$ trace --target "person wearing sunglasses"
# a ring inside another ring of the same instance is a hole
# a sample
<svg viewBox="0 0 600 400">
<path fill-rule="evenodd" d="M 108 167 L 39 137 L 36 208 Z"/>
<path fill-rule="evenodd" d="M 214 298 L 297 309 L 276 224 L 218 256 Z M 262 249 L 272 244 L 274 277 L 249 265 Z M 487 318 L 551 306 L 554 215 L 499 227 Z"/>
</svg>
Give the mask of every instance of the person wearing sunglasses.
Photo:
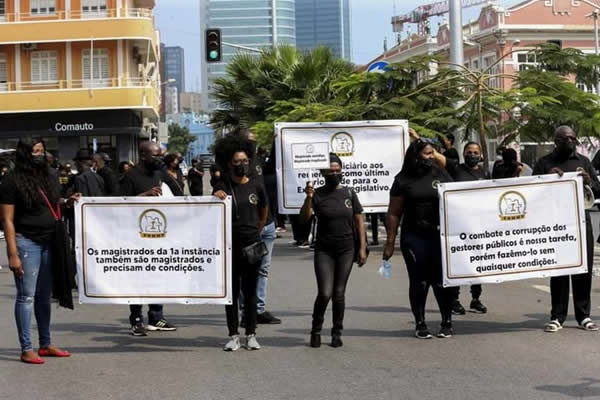
<svg viewBox="0 0 600 400">
<path fill-rule="evenodd" d="M 575 316 L 580 328 L 589 331 L 598 331 L 600 327 L 590 318 L 591 306 L 591 294 L 594 247 L 594 238 L 589 211 L 586 210 L 586 223 L 587 255 L 588 271 L 582 274 L 567 276 L 552 277 L 550 280 L 551 298 L 552 305 L 550 321 L 544 327 L 545 332 L 553 333 L 558 331 L 562 328 L 567 316 L 570 292 L 569 283 L 572 282 Z M 595 171 L 589 159 L 576 151 L 577 139 L 576 134 L 573 129 L 567 126 L 561 126 L 555 130 L 555 148 L 553 152 L 539 159 L 534 167 L 533 175 L 554 174 L 561 176 L 566 172 L 579 172 L 583 178 L 584 184 L 590 186 L 596 197 L 600 196 L 600 184 Z"/>
<path fill-rule="evenodd" d="M 240 296 L 240 288 L 243 293 L 246 346 L 247 350 L 259 350 L 261 347 L 256 337 L 257 313 L 257 280 L 262 259 L 268 251 L 261 238 L 261 233 L 267 220 L 268 206 L 267 196 L 264 186 L 260 180 L 250 178 L 251 174 L 250 168 L 251 159 L 254 155 L 252 145 L 246 138 L 238 136 L 226 136 L 215 143 L 215 151 L 216 161 L 223 169 L 223 174 L 213 189 L 213 194 L 222 200 L 231 195 L 232 201 L 232 304 L 226 306 L 226 316 L 229 335 L 229 339 L 224 348 L 225 351 L 235 351 L 241 348 L 239 333 L 239 313 L 238 304 Z"/>
<path fill-rule="evenodd" d="M 352 266 L 356 259 L 359 266 L 365 265 L 367 258 L 366 237 L 361 205 L 355 191 L 342 185 L 342 161 L 336 154 L 330 153 L 330 169 L 320 170 L 326 184 L 316 189 L 309 180 L 305 189 L 306 197 L 299 216 L 300 223 L 307 223 L 313 214 L 317 217 L 317 235 L 315 248 L 314 265 L 318 290 L 318 294 L 314 303 L 310 341 L 310 347 L 317 348 L 321 346 L 321 332 L 324 321 L 324 314 L 331 299 L 332 301 L 333 326 L 331 332 L 331 347 L 340 347 L 344 344 L 341 340 L 345 308 L 345 293 Z"/>
<path fill-rule="evenodd" d="M 409 275 L 409 298 L 416 325 L 415 336 L 420 339 L 431 339 L 432 335 L 426 323 L 425 316 L 426 300 L 430 286 L 432 287 L 441 313 L 442 321 L 437 336 L 441 338 L 448 338 L 453 335 L 452 314 L 453 288 L 444 288 L 442 284 L 442 258 L 439 225 L 439 202 L 437 184 L 453 181 L 446 170 L 436 165 L 436 152 L 430 140 L 415 138 L 406 153 L 402 170 L 395 178 L 390 194 L 390 200 L 387 218 L 387 241 L 384 248 L 383 259 L 388 260 L 393 256 L 398 227 L 402 223 L 400 244 Z M 411 137 L 417 135 L 412 130 Z"/>
</svg>

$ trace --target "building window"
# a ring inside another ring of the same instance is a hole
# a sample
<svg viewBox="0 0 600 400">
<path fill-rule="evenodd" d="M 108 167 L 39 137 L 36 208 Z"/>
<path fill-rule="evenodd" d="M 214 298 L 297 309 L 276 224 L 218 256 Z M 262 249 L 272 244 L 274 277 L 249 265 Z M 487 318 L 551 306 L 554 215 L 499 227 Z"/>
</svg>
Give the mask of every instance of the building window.
<svg viewBox="0 0 600 400">
<path fill-rule="evenodd" d="M 58 81 L 57 66 L 57 51 L 37 51 L 31 53 L 31 81 L 35 83 L 54 83 Z"/>
<path fill-rule="evenodd" d="M 98 16 L 105 16 L 107 9 L 106 0 L 82 0 L 82 8 L 83 16 L 91 17 Z"/>
<path fill-rule="evenodd" d="M 483 57 L 483 68 L 486 73 L 490 75 L 496 75 L 500 73 L 500 67 L 497 63 L 496 57 L 494 54 L 493 56 Z M 500 78 L 490 78 L 488 82 L 489 87 L 499 89 L 500 87 Z M 490 70 L 490 68 L 493 64 L 493 66 Z"/>
<path fill-rule="evenodd" d="M 5 0 L 0 0 L 0 18 L 1 20 L 4 16 L 6 11 L 5 4 Z"/>
<path fill-rule="evenodd" d="M 0 53 L 0 91 L 7 91 L 8 71 L 7 56 L 3 53 Z"/>
<path fill-rule="evenodd" d="M 84 49 L 82 53 L 82 74 L 84 87 L 106 87 L 110 86 L 109 64 L 108 49 L 94 49 L 93 63 L 90 56 L 91 52 L 90 49 Z"/>
<path fill-rule="evenodd" d="M 517 53 L 517 67 L 518 71 L 523 71 L 537 67 L 536 55 L 531 53 L 525 52 L 523 53 Z"/>
<path fill-rule="evenodd" d="M 30 7 L 32 15 L 37 15 L 54 14 L 56 11 L 56 0 L 30 0 Z"/>
</svg>

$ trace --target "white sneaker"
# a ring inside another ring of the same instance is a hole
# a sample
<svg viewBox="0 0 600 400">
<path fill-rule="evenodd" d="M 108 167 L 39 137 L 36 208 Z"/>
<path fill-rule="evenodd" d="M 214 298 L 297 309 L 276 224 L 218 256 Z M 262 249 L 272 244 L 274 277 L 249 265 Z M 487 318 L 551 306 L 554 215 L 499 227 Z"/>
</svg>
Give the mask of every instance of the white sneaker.
<svg viewBox="0 0 600 400">
<path fill-rule="evenodd" d="M 230 339 L 226 345 L 225 345 L 223 350 L 226 351 L 235 351 L 239 350 L 241 346 L 240 341 L 239 335 L 235 335 L 230 337 Z"/>
<path fill-rule="evenodd" d="M 249 350 L 257 350 L 261 349 L 261 347 L 256 338 L 256 335 L 254 334 L 247 336 L 247 341 L 246 348 Z"/>
</svg>

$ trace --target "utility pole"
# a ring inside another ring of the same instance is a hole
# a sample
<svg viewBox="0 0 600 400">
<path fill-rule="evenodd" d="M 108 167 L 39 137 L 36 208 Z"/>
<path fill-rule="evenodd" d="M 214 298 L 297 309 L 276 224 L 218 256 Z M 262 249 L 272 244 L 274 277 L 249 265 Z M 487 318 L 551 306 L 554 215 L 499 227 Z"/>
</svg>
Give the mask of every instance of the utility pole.
<svg viewBox="0 0 600 400">
<path fill-rule="evenodd" d="M 455 64 L 450 67 L 454 69 L 459 69 L 459 65 L 464 65 L 463 40 L 462 10 L 462 0 L 449 0 L 450 34 L 450 63 Z"/>
</svg>

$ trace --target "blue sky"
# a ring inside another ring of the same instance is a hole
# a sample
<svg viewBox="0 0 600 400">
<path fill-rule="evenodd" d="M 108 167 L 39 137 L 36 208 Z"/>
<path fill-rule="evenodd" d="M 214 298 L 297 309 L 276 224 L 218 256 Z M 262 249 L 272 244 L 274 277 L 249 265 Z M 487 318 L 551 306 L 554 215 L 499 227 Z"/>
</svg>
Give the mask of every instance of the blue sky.
<svg viewBox="0 0 600 400">
<path fill-rule="evenodd" d="M 429 3 L 429 0 L 352 0 L 352 35 L 353 61 L 358 64 L 365 64 L 382 53 L 384 39 L 386 36 L 391 47 L 395 40 L 390 21 L 395 9 L 397 14 L 403 14 L 409 12 L 421 4 Z M 198 0 L 157 0 L 156 12 L 156 23 L 161 33 L 162 42 L 168 45 L 179 45 L 185 48 L 186 66 L 186 90 L 196 90 L 199 86 L 200 75 L 199 68 L 201 56 L 199 49 L 199 41 L 203 39 L 199 26 L 199 15 Z M 474 8 L 465 11 L 465 21 L 477 17 L 479 10 Z M 501 0 L 500 3 L 505 6 L 513 5 L 523 0 Z"/>
</svg>

